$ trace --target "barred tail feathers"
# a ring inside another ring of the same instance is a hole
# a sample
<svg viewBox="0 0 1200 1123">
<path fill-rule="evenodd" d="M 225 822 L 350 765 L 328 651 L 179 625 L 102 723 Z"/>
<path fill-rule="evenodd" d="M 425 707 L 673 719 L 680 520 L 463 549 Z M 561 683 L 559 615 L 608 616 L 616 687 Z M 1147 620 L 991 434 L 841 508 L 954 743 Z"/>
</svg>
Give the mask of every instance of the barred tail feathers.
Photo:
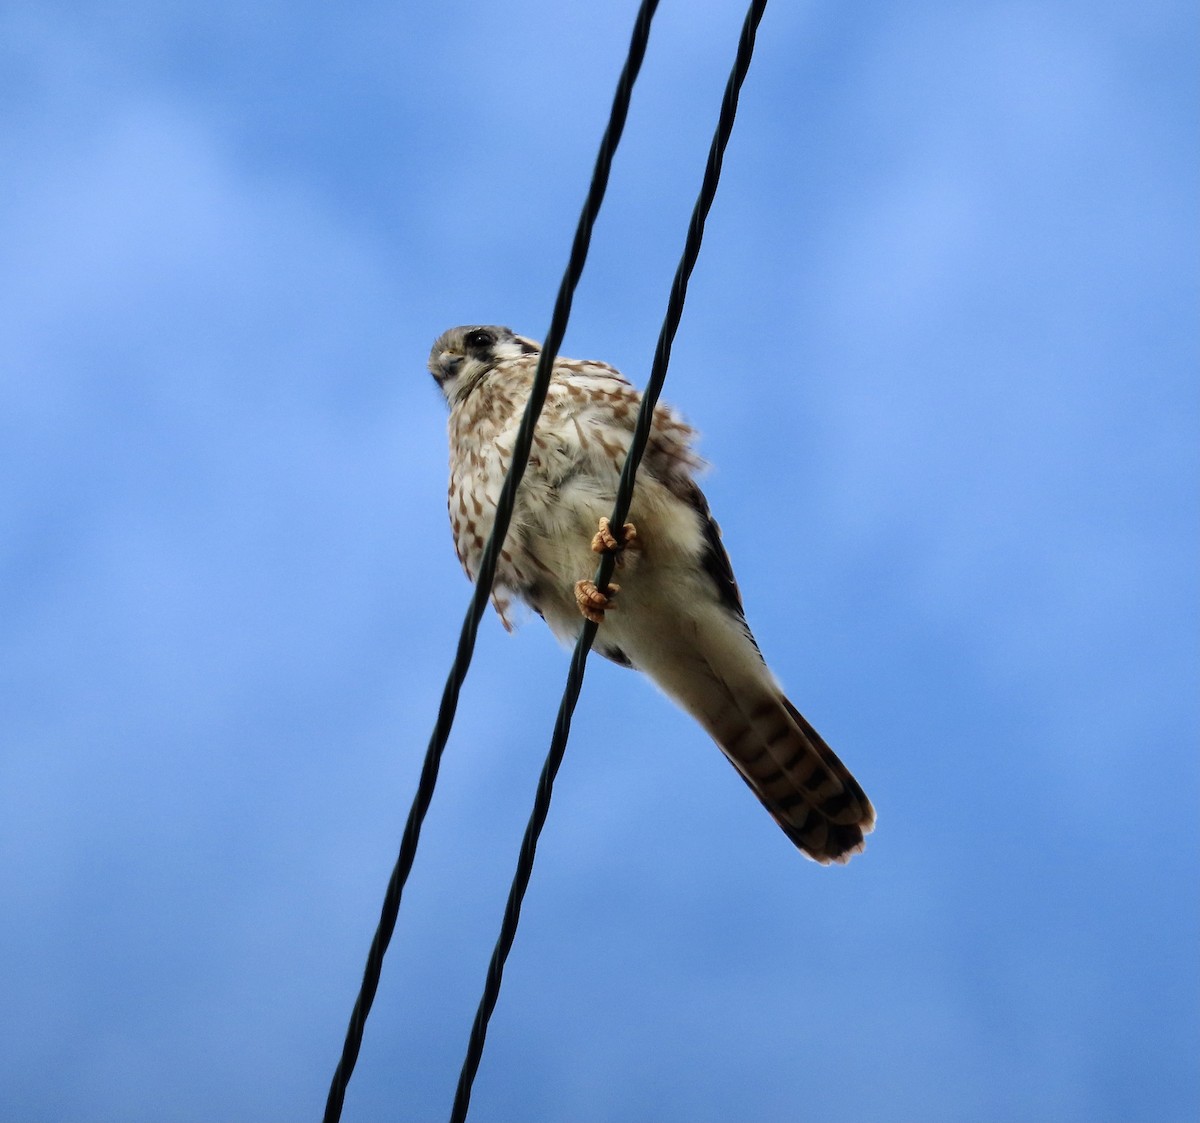
<svg viewBox="0 0 1200 1123">
<path fill-rule="evenodd" d="M 845 765 L 783 693 L 765 665 L 742 619 L 714 605 L 714 614 L 695 633 L 687 651 L 675 650 L 675 657 L 645 668 L 660 686 L 702 724 L 785 833 L 802 852 L 821 864 L 844 863 L 864 848 L 864 836 L 875 827 L 875 808 Z"/>
</svg>

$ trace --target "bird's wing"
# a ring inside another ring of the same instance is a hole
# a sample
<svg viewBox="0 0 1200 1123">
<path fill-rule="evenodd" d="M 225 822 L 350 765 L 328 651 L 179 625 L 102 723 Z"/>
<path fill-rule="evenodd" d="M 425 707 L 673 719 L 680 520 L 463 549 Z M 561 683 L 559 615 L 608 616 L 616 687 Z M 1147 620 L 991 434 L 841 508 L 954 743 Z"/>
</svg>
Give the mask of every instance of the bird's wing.
<svg viewBox="0 0 1200 1123">
<path fill-rule="evenodd" d="M 711 514 L 706 498 L 698 485 L 690 477 L 671 479 L 667 485 L 673 493 L 695 511 L 701 522 L 705 548 L 701 560 L 704 570 L 712 581 L 721 604 L 740 619 L 744 620 L 743 602 L 732 568 L 731 562 L 723 543 L 719 526 Z"/>
</svg>

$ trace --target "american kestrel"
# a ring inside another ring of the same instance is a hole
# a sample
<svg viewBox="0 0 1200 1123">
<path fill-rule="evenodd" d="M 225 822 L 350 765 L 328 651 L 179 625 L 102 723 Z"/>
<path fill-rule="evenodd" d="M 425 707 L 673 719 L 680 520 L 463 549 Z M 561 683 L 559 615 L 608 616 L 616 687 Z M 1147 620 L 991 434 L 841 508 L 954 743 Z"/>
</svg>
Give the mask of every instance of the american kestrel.
<svg viewBox="0 0 1200 1123">
<path fill-rule="evenodd" d="M 717 525 L 693 476 L 703 465 L 692 446 L 696 434 L 671 408 L 659 404 L 638 476 L 628 523 L 618 532 L 607 523 L 642 395 L 616 370 L 606 363 L 558 357 L 496 573 L 492 600 L 507 628 L 513 598 L 527 603 L 567 645 L 574 644 L 586 616 L 600 623 L 593 647 L 613 662 L 641 670 L 705 728 L 794 844 L 819 863 L 844 862 L 861 849 L 876 820 L 873 807 L 849 771 L 787 698 L 767 667 L 744 617 L 742 602 Z M 443 333 L 433 345 L 428 366 L 449 404 L 450 475 L 448 504 L 456 551 L 468 576 L 475 581 L 538 361 L 541 345 L 503 326 L 460 326 Z M 591 581 L 599 552 L 617 552 L 620 582 L 600 591 Z"/>
</svg>

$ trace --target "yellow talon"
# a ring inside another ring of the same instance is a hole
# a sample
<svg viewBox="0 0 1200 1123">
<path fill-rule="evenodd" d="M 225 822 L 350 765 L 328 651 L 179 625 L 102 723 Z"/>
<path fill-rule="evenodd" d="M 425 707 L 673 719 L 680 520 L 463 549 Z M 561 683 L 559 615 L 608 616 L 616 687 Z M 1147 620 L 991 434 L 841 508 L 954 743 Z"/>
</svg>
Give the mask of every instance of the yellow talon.
<svg viewBox="0 0 1200 1123">
<path fill-rule="evenodd" d="M 610 521 L 606 516 L 599 519 L 599 529 L 592 539 L 591 550 L 597 553 L 615 553 L 617 557 L 617 564 L 622 566 L 624 551 L 628 549 L 640 549 L 636 527 L 631 523 L 625 523 L 619 539 L 612 532 Z"/>
<path fill-rule="evenodd" d="M 606 610 L 616 608 L 613 599 L 621 586 L 614 584 L 610 584 L 606 593 L 601 592 L 591 579 L 584 579 L 576 582 L 574 587 L 576 602 L 583 616 L 589 620 L 598 624 L 603 622 Z"/>
</svg>

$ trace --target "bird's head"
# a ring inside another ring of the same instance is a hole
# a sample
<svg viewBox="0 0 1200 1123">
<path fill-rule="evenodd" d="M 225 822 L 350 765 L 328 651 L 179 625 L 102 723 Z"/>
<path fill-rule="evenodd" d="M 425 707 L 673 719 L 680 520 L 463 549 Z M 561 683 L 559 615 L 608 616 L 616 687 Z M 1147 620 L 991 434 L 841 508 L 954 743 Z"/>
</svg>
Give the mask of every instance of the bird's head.
<svg viewBox="0 0 1200 1123">
<path fill-rule="evenodd" d="M 427 366 L 451 405 L 465 397 L 489 371 L 503 361 L 524 355 L 534 355 L 540 353 L 540 345 L 534 341 L 516 334 L 508 327 L 469 325 L 451 328 L 436 339 Z"/>
</svg>

